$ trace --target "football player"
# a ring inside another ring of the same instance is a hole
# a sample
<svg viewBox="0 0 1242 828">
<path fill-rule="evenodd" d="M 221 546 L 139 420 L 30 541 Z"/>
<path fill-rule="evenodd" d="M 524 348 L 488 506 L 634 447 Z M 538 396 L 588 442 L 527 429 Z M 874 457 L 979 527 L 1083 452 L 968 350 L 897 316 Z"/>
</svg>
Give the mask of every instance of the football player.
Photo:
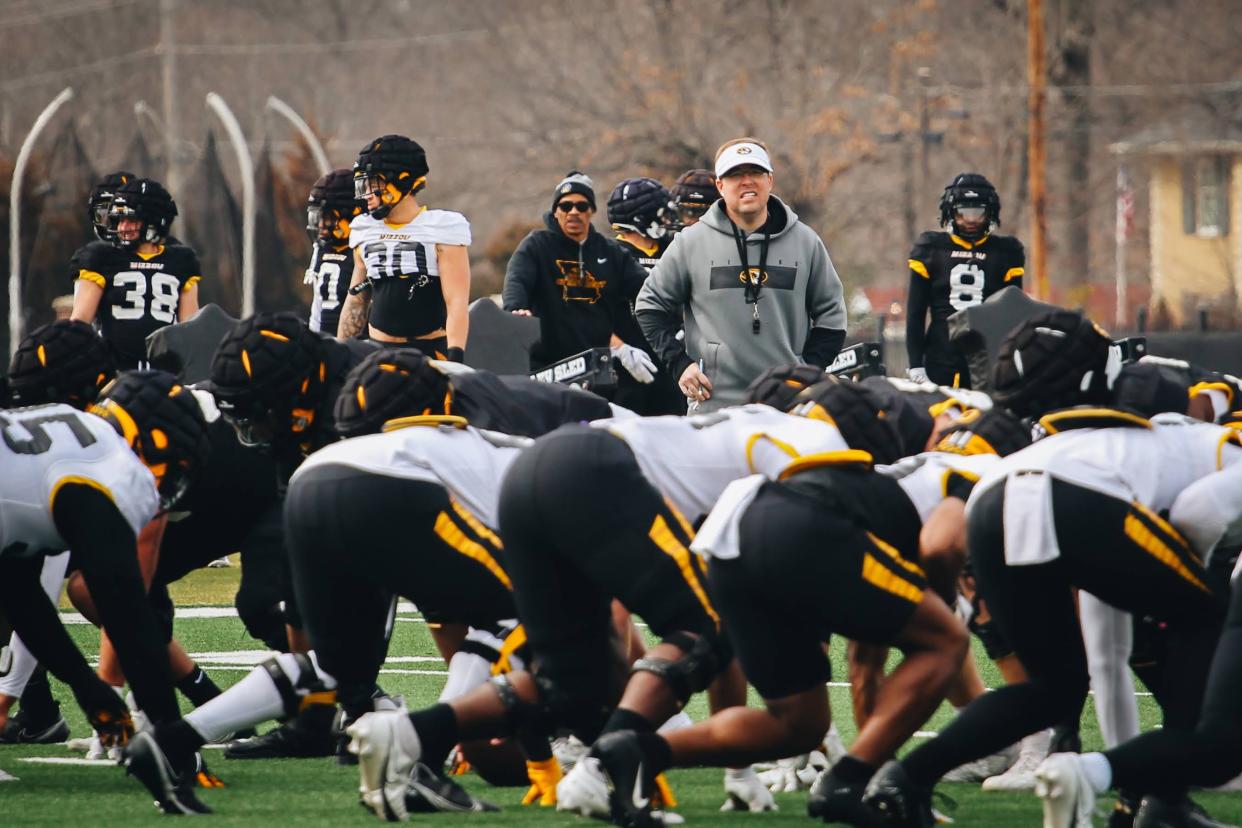
<svg viewBox="0 0 1242 828">
<path fill-rule="evenodd" d="M 698 222 L 702 216 L 713 203 L 721 197 L 716 185 L 714 172 L 704 169 L 691 169 L 681 174 L 670 191 L 672 210 L 666 213 L 666 219 L 670 232 L 675 233 Z"/>
<path fill-rule="evenodd" d="M 352 172 L 348 169 L 337 169 L 318 179 L 312 187 L 307 202 L 307 231 L 313 245 L 312 258 L 304 279 L 305 284 L 312 286 L 313 292 L 309 326 L 312 331 L 336 335 L 339 325 L 340 312 L 352 280 L 354 258 L 349 246 L 350 222 L 362 212 L 362 202 L 355 196 Z"/>
<path fill-rule="evenodd" d="M 179 718 L 163 638 L 147 602 L 136 554 L 136 534 L 160 509 L 170 508 L 204 462 L 207 450 L 206 426 L 193 395 L 169 374 L 134 371 L 110 383 L 86 414 L 64 405 L 23 408 L 0 413 L 5 473 L 0 511 L 0 604 L 33 653 L 55 675 L 70 685 L 93 727 L 110 743 L 127 744 L 127 767 L 153 794 L 159 807 L 167 813 L 208 812 L 190 790 L 196 763 L 193 755 L 167 757 L 144 732 L 135 734 L 128 709 L 117 695 L 93 673 L 62 627 L 54 606 L 38 586 L 41 556 L 72 547 L 143 711 L 153 722 L 170 722 Z"/>
<path fill-rule="evenodd" d="M 622 181 L 613 189 L 607 204 L 608 219 L 619 243 L 642 266 L 643 270 L 624 274 L 623 291 L 631 307 L 645 279 L 633 278 L 650 272 L 668 245 L 672 235 L 667 231 L 665 215 L 671 211 L 669 192 L 656 180 L 651 178 L 630 178 Z M 643 416 L 686 413 L 686 401 L 672 376 L 656 369 L 658 361 L 648 345 L 644 341 L 638 346 L 647 357 L 649 372 L 655 375 L 651 382 L 641 382 L 628 372 L 618 372 L 618 388 L 613 400 Z M 612 345 L 616 349 L 622 344 L 620 338 L 614 335 Z"/>
<path fill-rule="evenodd" d="M 411 717 L 379 714 L 361 719 L 353 731 L 360 753 L 394 745 L 386 763 L 363 764 L 363 787 L 390 802 L 400 792 L 388 782 L 405 776 L 419 755 L 413 744 L 451 744 L 459 738 L 508 733 L 521 721 L 532 727 L 566 726 L 589 744 L 601 733 L 623 729 L 650 732 L 723 671 L 731 658 L 705 587 L 701 565 L 688 553 L 692 523 L 708 511 L 728 482 L 756 471 L 775 477 L 799 456 L 847 447 L 831 424 L 787 415 L 764 405 L 748 405 L 698 417 L 666 417 L 600 421 L 588 426 L 567 426 L 537 440 L 511 467 L 503 484 L 499 509 L 506 567 L 532 651 L 535 674 L 513 673 L 502 686 L 480 689 L 446 709 L 421 711 Z M 637 663 L 614 711 L 609 712 L 617 695 L 608 668 L 609 603 L 615 596 L 664 639 Z M 590 758 L 578 763 L 557 789 L 558 807 L 593 814 L 609 812 L 598 762 Z M 772 802 L 750 770 L 726 779 L 726 789 L 761 810 Z M 718 698 L 716 707 L 740 704 L 742 699 Z"/>
<path fill-rule="evenodd" d="M 462 363 L 468 333 L 470 277 L 468 247 L 471 242 L 470 224 L 462 214 L 445 210 L 430 210 L 416 201 L 429 171 L 423 147 L 403 135 L 384 135 L 362 148 L 353 169 L 356 198 L 365 200 L 367 212 L 352 219 L 349 243 L 354 252 L 354 269 L 336 335 L 344 340 L 367 331 L 370 339 L 383 343 L 409 343 L 433 357 Z"/>
<path fill-rule="evenodd" d="M 834 633 L 856 640 L 897 645 L 907 656 L 882 686 L 875 714 L 862 726 L 849 751 L 818 784 L 808 809 L 813 816 L 860 825 L 862 789 L 875 769 L 893 754 L 933 712 L 959 670 L 967 648 L 967 631 L 929 586 L 917 562 L 921 521 L 912 501 L 892 479 L 873 472 L 872 461 L 894 461 L 903 454 L 903 439 L 879 396 L 862 384 L 823 382 L 801 392 L 798 411 L 808 418 L 834 424 L 843 439 L 838 448 L 790 459 L 774 483 L 759 474 L 736 481 L 726 490 L 690 547 L 710 558 L 707 583 L 748 680 L 765 700 L 766 710 L 738 707 L 715 713 L 707 722 L 661 736 L 646 731 L 605 734 L 593 749 L 608 780 L 613 821 L 624 826 L 655 826 L 644 791 L 650 775 L 667 767 L 745 763 L 803 753 L 817 746 L 830 721 L 826 688 L 830 667 L 822 644 Z"/>
<path fill-rule="evenodd" d="M 342 341 L 311 332 L 304 322 L 291 313 L 261 313 L 243 321 L 223 339 L 213 359 L 209 388 L 224 420 L 233 427 L 242 446 L 269 454 L 275 464 L 277 496 L 263 502 L 263 509 L 253 516 L 242 548 L 245 562 L 236 601 L 240 617 L 252 634 L 278 649 L 306 652 L 309 648 L 291 581 L 281 515 L 283 492 L 291 475 L 308 454 L 338 439 L 333 420 L 333 405 L 346 373 L 377 347 L 373 343 L 354 339 Z M 308 705 L 296 720 L 261 737 L 236 742 L 225 751 L 228 758 L 331 755 L 335 747 L 329 733 L 334 710 L 331 704 Z"/>
<path fill-rule="evenodd" d="M 20 343 L 9 367 L 8 380 L 10 399 L 4 406 L 20 407 L 64 402 L 81 411 L 95 401 L 101 388 L 116 375 L 111 356 L 94 330 L 85 323 L 59 320 L 34 331 Z M 0 721 L 6 717 L 14 701 L 21 699 L 20 710 L 0 727 L 0 743 L 50 743 L 63 741 L 69 736 L 69 729 L 51 692 L 46 675 L 17 635 L 9 643 L 9 668 L 0 678 Z M 69 552 L 44 557 L 40 579 L 42 587 L 52 601 L 57 601 L 69 561 Z"/>
<path fill-rule="evenodd" d="M 950 315 L 983 302 L 988 296 L 1009 285 L 1022 286 L 1025 259 L 1024 248 L 1016 238 L 993 234 L 1000 223 L 1001 202 L 995 188 L 984 176 L 974 173 L 961 173 L 944 189 L 940 202 L 941 231 L 924 232 L 915 243 L 908 260 L 910 279 L 907 301 L 907 349 L 910 377 L 918 381 L 929 380 L 938 385 L 969 387 L 970 381 L 965 359 L 949 340 L 947 321 Z"/>
<path fill-rule="evenodd" d="M 198 283 L 201 279 L 201 268 L 193 249 L 168 243 L 167 237 L 178 210 L 171 196 L 160 183 L 150 179 L 131 179 L 114 190 L 108 214 L 108 247 L 87 245 L 81 252 L 72 319 L 92 323 L 98 320 L 102 335 L 112 350 L 118 369 L 125 370 L 146 365 L 146 336 L 161 326 L 188 319 L 198 311 Z"/>
<path fill-rule="evenodd" d="M 1224 612 L 1223 591 L 1179 531 L 1161 515 L 1187 486 L 1217 470 L 1242 461 L 1242 446 L 1233 430 L 1203 423 L 1155 424 L 1137 414 L 1109 407 L 1117 365 L 1110 357 L 1110 339 L 1080 314 L 1057 311 L 1028 320 L 1005 339 L 995 372 L 993 400 L 1021 416 L 1035 417 L 1048 436 L 1001 461 L 980 480 L 970 496 L 967 520 L 971 564 L 980 594 L 1028 673 L 1028 680 L 979 696 L 935 738 L 877 772 L 863 799 L 884 825 L 933 826 L 929 791 L 943 774 L 963 762 L 993 752 L 1027 734 L 1079 714 L 1088 688 L 1088 668 L 1072 588 L 1079 587 L 1118 609 L 1156 616 L 1169 626 L 1171 680 L 1157 694 L 1168 728 L 1193 726 L 1202 699 L 1208 664 Z"/>
</svg>

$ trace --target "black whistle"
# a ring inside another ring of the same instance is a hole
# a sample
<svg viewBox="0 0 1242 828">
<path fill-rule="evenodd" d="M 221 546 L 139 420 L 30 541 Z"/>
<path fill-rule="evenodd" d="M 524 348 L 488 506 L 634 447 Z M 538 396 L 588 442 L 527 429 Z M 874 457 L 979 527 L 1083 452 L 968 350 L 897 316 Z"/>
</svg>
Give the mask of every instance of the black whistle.
<svg viewBox="0 0 1242 828">
<path fill-rule="evenodd" d="M 760 333 L 761 324 L 759 318 L 752 319 L 752 333 L 756 335 Z"/>
</svg>

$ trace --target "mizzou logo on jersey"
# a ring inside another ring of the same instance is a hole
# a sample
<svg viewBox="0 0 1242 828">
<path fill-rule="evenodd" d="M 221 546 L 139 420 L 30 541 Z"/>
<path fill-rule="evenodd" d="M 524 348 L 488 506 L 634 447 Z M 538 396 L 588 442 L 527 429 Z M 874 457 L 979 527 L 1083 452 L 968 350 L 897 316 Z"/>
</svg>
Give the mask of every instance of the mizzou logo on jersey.
<svg viewBox="0 0 1242 828">
<path fill-rule="evenodd" d="M 556 264 L 561 274 L 560 278 L 556 279 L 556 284 L 561 287 L 563 301 L 583 301 L 593 304 L 601 299 L 602 291 L 607 284 L 607 280 L 597 279 L 588 271 L 583 271 L 579 262 L 572 260 L 556 260 Z"/>
<path fill-rule="evenodd" d="M 741 289 L 751 285 L 759 284 L 765 288 L 779 290 L 793 290 L 796 283 L 797 270 L 793 267 L 776 265 L 771 265 L 762 270 L 756 267 L 740 269 L 735 265 L 712 266 L 709 277 L 709 286 L 710 290 L 731 289 Z"/>
</svg>

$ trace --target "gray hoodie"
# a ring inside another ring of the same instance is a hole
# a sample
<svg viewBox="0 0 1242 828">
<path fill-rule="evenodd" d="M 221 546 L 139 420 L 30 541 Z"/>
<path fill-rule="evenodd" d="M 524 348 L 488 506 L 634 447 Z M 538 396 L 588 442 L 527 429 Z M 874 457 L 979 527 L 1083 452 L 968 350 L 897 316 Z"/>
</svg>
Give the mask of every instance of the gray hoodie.
<svg viewBox="0 0 1242 828">
<path fill-rule="evenodd" d="M 846 318 L 842 286 L 822 239 L 776 196 L 769 197 L 769 224 L 780 224 L 778 210 L 784 214 L 784 225 L 770 236 L 766 272 L 758 303 L 760 333 L 752 332 L 754 306 L 747 303 L 737 245 L 722 201 L 717 201 L 698 223 L 680 231 L 651 273 L 636 299 L 635 312 L 646 337 L 676 379 L 691 362 L 702 359 L 704 370 L 713 386 L 711 399 L 704 402 L 700 411 L 741 403 L 746 386 L 767 368 L 799 362 L 828 366 L 845 338 Z M 748 266 L 759 267 L 763 229 L 746 236 Z M 684 323 L 684 345 L 675 339 L 676 329 Z"/>
</svg>

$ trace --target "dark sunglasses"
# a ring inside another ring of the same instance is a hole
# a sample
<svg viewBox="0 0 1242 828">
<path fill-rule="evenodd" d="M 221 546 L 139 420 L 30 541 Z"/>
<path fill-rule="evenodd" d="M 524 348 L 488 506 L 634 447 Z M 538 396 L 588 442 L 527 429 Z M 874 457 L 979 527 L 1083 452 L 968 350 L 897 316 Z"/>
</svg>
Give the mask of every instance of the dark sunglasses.
<svg viewBox="0 0 1242 828">
<path fill-rule="evenodd" d="M 589 212 L 591 209 L 589 202 L 583 201 L 565 201 L 557 203 L 557 209 L 562 212 L 567 214 L 574 211 L 585 213 Z"/>
</svg>

